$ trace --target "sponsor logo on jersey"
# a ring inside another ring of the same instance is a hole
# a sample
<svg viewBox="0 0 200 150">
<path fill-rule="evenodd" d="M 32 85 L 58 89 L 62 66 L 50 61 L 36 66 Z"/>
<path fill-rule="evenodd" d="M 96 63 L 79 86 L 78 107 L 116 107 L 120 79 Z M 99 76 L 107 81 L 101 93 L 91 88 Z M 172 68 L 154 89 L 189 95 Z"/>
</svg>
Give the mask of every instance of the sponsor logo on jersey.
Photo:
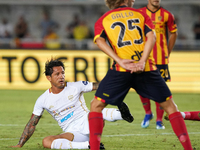
<svg viewBox="0 0 200 150">
<path fill-rule="evenodd" d="M 61 124 L 62 123 L 72 117 L 74 112 L 73 112 L 69 114 L 60 120 Z"/>
<path fill-rule="evenodd" d="M 88 84 L 88 81 L 82 81 L 83 84 L 86 85 Z"/>
<path fill-rule="evenodd" d="M 143 51 L 139 52 L 141 51 L 134 51 L 135 53 L 136 54 L 131 56 L 131 58 L 134 60 L 139 61 L 142 56 Z"/>
<path fill-rule="evenodd" d="M 160 28 L 155 28 L 156 33 L 159 33 L 164 34 L 165 32 L 165 30 L 164 29 L 159 27 Z"/>
</svg>

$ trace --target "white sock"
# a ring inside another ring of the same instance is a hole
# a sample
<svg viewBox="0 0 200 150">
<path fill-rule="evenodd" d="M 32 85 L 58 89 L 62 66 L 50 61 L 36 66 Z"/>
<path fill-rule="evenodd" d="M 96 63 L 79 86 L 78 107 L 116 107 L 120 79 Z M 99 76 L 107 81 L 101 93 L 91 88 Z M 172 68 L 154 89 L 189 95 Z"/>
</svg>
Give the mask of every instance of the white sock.
<svg viewBox="0 0 200 150">
<path fill-rule="evenodd" d="M 89 142 L 90 141 L 82 142 L 73 142 L 66 139 L 56 139 L 52 142 L 51 147 L 51 149 L 90 149 L 88 148 Z"/>
<path fill-rule="evenodd" d="M 104 120 L 111 121 L 111 122 L 119 120 L 123 120 L 121 116 L 121 114 L 119 110 L 114 108 L 105 108 L 102 110 L 103 118 Z"/>
<path fill-rule="evenodd" d="M 184 112 L 180 112 L 183 118 L 184 120 L 185 118 L 185 113 Z"/>
</svg>

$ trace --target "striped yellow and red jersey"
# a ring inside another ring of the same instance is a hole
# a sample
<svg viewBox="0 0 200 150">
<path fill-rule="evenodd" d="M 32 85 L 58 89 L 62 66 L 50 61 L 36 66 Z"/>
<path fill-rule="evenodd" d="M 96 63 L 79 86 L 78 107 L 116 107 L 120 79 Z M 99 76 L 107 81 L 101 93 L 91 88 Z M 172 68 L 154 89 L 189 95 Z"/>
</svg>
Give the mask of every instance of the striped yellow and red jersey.
<svg viewBox="0 0 200 150">
<path fill-rule="evenodd" d="M 122 6 L 120 7 L 109 11 L 99 18 L 95 24 L 94 28 L 95 32 L 94 43 L 98 37 L 102 37 L 106 39 L 107 39 L 115 53 L 121 58 L 126 59 L 131 59 L 136 60 L 133 62 L 138 62 L 142 56 L 145 43 L 146 43 L 146 37 L 145 35 L 150 31 L 154 30 L 154 27 L 152 22 L 148 15 L 145 14 L 133 8 Z M 153 58 L 152 53 L 148 58 L 147 62 L 146 63 L 144 72 L 145 71 L 149 71 L 156 70 L 155 62 Z M 114 61 L 113 65 L 112 65 L 111 69 L 123 72 L 128 71 L 121 67 Z"/>
<path fill-rule="evenodd" d="M 153 12 L 146 7 L 145 7 L 138 9 L 148 15 L 151 19 L 155 27 L 156 37 L 156 44 L 155 44 L 152 52 L 153 54 L 153 56 L 157 65 L 161 65 L 168 64 L 169 60 L 168 59 L 168 48 L 167 43 L 168 42 L 167 35 L 169 30 L 172 33 L 177 31 L 177 26 L 175 22 L 174 16 L 168 11 L 165 9 L 161 7 L 157 10 L 158 11 Z"/>
</svg>

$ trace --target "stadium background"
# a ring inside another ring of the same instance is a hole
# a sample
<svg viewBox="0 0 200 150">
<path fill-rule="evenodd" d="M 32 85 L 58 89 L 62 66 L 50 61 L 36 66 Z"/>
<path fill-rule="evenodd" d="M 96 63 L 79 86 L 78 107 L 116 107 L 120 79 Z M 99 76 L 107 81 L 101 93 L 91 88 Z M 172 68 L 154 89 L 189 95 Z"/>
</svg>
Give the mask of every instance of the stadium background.
<svg viewBox="0 0 200 150">
<path fill-rule="evenodd" d="M 37 0 L 33 1 L 25 0 L 0 0 L 0 20 L 4 17 L 8 19 L 11 24 L 15 25 L 19 16 L 23 15 L 28 22 L 30 37 L 21 40 L 21 44 L 27 45 L 23 47 L 16 47 L 13 39 L 0 39 L 0 89 L 45 89 L 49 87 L 49 83 L 47 82 L 43 73 L 44 71 L 44 64 L 46 60 L 52 57 L 61 57 L 65 61 L 66 69 L 66 80 L 69 81 L 85 80 L 94 81 L 100 81 L 103 77 L 112 61 L 93 44 L 92 39 L 85 39 L 81 41 L 67 38 L 65 29 L 68 24 L 72 21 L 74 14 L 78 14 L 82 20 L 85 20 L 90 29 L 93 30 L 93 25 L 100 15 L 108 10 L 108 8 L 104 6 L 104 0 Z M 195 92 L 200 93 L 200 41 L 194 39 L 193 26 L 200 16 L 200 0 L 162 0 L 161 5 L 172 13 L 178 18 L 179 22 L 178 27 L 179 31 L 188 37 L 185 39 L 177 39 L 174 49 L 170 57 L 170 63 L 169 63 L 172 80 L 172 82 L 168 83 L 172 91 L 181 92 Z M 59 39 L 46 44 L 41 38 L 41 31 L 38 27 L 39 22 L 42 20 L 42 12 L 47 9 L 52 19 L 59 23 L 60 27 L 57 33 L 59 35 Z M 136 0 L 134 7 L 139 8 L 144 6 L 147 4 L 147 0 Z M 37 43 L 42 43 L 44 47 L 41 49 L 36 49 L 42 47 L 34 47 Z M 83 47 L 80 45 L 87 45 L 87 47 Z"/>
</svg>

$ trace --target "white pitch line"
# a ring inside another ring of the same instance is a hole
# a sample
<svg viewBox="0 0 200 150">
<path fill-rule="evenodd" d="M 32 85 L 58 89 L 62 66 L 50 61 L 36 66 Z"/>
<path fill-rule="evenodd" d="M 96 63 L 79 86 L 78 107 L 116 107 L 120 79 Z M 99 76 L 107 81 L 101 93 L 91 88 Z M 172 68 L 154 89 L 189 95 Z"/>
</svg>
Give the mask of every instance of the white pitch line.
<svg viewBox="0 0 200 150">
<path fill-rule="evenodd" d="M 103 135 L 101 136 L 108 137 L 117 137 L 120 136 L 118 137 L 123 136 L 143 136 L 156 135 L 173 135 L 174 134 L 175 136 L 175 133 L 171 132 L 173 133 L 164 133 L 150 134 L 126 134 L 112 135 Z M 187 134 L 200 134 L 200 132 L 190 132 Z"/>
<path fill-rule="evenodd" d="M 0 128 L 1 126 L 4 127 L 17 126 L 24 126 L 27 124 L 0 124 Z M 55 123 L 52 123 L 48 124 L 40 124 L 37 126 L 57 126 L 59 125 Z M 106 122 L 106 125 L 113 126 L 117 125 L 120 123 L 110 122 Z M 133 123 L 131 124 L 127 124 L 127 126 L 138 126 L 139 125 L 140 127 L 140 124 Z M 190 125 L 189 123 L 190 126 L 195 125 L 191 123 Z"/>
<path fill-rule="evenodd" d="M 101 135 L 104 137 L 117 137 L 132 136 L 142 136 L 157 135 L 173 135 L 174 134 L 175 136 L 175 133 L 159 133 L 157 134 L 126 134 L 112 135 Z M 20 138 L 21 137 L 17 138 L 0 138 L 0 141 L 5 140 L 15 140 Z M 195 135 L 196 133 L 196 135 L 200 134 L 200 132 L 189 132 L 189 135 L 194 134 Z M 42 139 L 45 137 L 36 137 L 31 139 L 38 139 L 38 138 Z"/>
</svg>

